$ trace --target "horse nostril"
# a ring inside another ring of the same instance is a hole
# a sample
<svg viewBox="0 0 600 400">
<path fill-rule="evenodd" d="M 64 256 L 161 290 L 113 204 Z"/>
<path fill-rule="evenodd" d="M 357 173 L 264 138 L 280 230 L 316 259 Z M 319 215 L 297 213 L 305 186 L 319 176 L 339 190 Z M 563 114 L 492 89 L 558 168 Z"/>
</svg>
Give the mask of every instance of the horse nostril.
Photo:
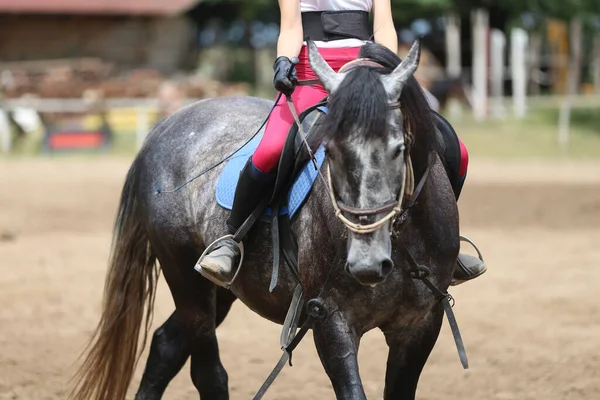
<svg viewBox="0 0 600 400">
<path fill-rule="evenodd" d="M 393 262 L 389 259 L 385 259 L 387 260 L 382 261 L 381 268 L 381 272 L 384 277 L 388 275 L 392 270 L 394 266 Z"/>
</svg>

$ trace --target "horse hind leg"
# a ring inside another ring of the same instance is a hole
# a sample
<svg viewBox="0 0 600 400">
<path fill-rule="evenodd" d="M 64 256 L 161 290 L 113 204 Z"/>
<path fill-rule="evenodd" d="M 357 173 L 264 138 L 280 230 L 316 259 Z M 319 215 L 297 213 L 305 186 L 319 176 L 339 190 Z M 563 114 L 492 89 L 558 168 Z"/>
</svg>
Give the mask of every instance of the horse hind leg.
<svg viewBox="0 0 600 400">
<path fill-rule="evenodd" d="M 191 378 L 202 399 L 229 400 L 228 385 L 228 376 L 220 360 L 219 351 L 216 334 L 217 318 L 217 312 L 216 295 L 217 287 L 197 274 L 196 279 L 201 281 L 204 287 L 203 289 L 196 289 L 209 292 L 212 296 L 206 296 L 203 302 L 195 302 L 180 307 L 176 300 L 177 312 L 181 312 L 181 319 L 184 325 L 190 345 L 191 365 Z"/>
<path fill-rule="evenodd" d="M 169 334 L 159 339 L 154 351 L 149 357 L 155 356 L 146 371 L 144 385 L 140 387 L 140 400 L 143 393 L 148 399 L 161 398 L 163 389 L 181 368 L 188 356 L 191 358 L 191 379 L 199 394 L 201 399 L 225 400 L 229 398 L 228 389 L 228 377 L 220 359 L 215 327 L 223 319 L 235 297 L 223 294 L 211 283 L 192 268 L 199 256 L 197 246 L 186 244 L 179 244 L 156 240 L 155 249 L 162 271 L 175 303 L 175 318 L 168 322 Z M 165 370 L 169 373 L 158 378 Z M 167 332 L 162 331 L 156 336 Z"/>
<path fill-rule="evenodd" d="M 187 341 L 183 334 L 181 325 L 177 318 L 175 311 L 160 328 L 158 328 L 154 333 L 144 373 L 135 400 L 157 400 L 161 399 L 163 394 L 171 380 L 177 375 L 189 357 L 190 351 Z"/>
<path fill-rule="evenodd" d="M 161 399 L 169 383 L 179 372 L 190 356 L 190 349 L 181 324 L 175 312 L 154 333 L 144 373 L 135 400 L 157 400 Z M 231 292 L 223 289 L 217 292 L 216 327 L 220 325 L 227 315 L 236 298 Z"/>
<path fill-rule="evenodd" d="M 427 319 L 419 328 L 414 326 L 408 327 L 382 327 L 389 349 L 385 381 L 384 400 L 394 400 L 398 399 L 407 400 L 415 399 L 418 381 L 423 368 L 437 340 L 441 328 L 443 317 L 443 310 L 440 305 Z"/>
</svg>

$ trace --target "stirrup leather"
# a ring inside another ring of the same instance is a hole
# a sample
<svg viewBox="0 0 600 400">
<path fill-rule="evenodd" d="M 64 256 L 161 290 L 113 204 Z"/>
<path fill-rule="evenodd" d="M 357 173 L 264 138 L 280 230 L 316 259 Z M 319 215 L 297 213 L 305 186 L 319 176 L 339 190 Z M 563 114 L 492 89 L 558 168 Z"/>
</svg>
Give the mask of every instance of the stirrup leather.
<svg viewBox="0 0 600 400">
<path fill-rule="evenodd" d="M 238 242 L 234 240 L 234 235 L 228 234 L 217 239 L 210 244 L 204 251 L 193 268 L 198 272 L 207 279 L 213 283 L 224 288 L 229 289 L 236 279 L 241 269 L 243 263 L 244 257 L 244 246 L 242 241 Z M 203 269 L 201 264 L 206 255 L 211 252 L 223 241 L 227 241 L 229 240 L 234 243 L 238 248 L 240 252 L 240 260 L 235 271 L 234 275 L 230 281 L 225 283 L 217 281 L 213 279 L 211 274 L 203 273 Z"/>
</svg>

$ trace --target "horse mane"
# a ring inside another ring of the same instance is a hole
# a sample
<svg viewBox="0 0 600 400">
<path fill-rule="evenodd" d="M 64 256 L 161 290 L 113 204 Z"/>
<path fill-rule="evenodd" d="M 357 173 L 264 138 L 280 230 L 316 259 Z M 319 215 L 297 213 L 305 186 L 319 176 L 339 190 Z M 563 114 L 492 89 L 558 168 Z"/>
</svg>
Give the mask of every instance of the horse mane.
<svg viewBox="0 0 600 400">
<path fill-rule="evenodd" d="M 350 70 L 334 94 L 329 97 L 328 104 L 328 115 L 323 122 L 326 139 L 333 139 L 340 142 L 347 140 L 349 133 L 363 137 L 367 140 L 373 137 L 385 137 L 388 129 L 387 122 L 387 95 L 379 77 L 379 73 L 373 68 L 361 67 Z"/>
<path fill-rule="evenodd" d="M 401 62 L 401 58 L 382 45 L 371 43 L 367 43 L 361 47 L 359 58 L 366 58 L 376 62 L 385 68 L 379 68 L 361 67 L 350 70 L 341 85 L 329 99 L 329 114 L 323 123 L 327 139 L 344 140 L 349 131 L 357 134 L 385 137 L 387 133 L 388 98 L 380 78 L 380 74 L 390 74 Z M 414 142 L 412 143 L 411 156 L 417 173 L 424 171 L 429 162 L 429 154 L 434 151 L 440 154 L 440 150 L 430 107 L 420 86 L 415 78 L 411 77 L 403 89 L 400 98 L 403 114 L 412 133 Z M 361 127 L 360 131 L 355 129 Z"/>
</svg>

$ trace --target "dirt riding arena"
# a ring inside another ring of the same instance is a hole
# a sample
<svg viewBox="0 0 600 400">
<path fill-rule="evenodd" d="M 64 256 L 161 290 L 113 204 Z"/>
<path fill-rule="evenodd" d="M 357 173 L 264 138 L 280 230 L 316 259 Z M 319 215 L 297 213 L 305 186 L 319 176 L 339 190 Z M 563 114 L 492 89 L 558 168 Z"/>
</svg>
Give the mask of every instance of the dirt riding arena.
<svg viewBox="0 0 600 400">
<path fill-rule="evenodd" d="M 472 160 L 468 182 L 460 202 L 463 233 L 477 241 L 485 251 L 490 272 L 478 280 L 451 290 L 457 301 L 455 308 L 472 366 L 463 372 L 446 322 L 438 342 L 422 376 L 418 393 L 419 399 L 540 399 L 551 400 L 600 398 L 600 255 L 600 164 L 505 164 Z M 67 382 L 77 364 L 77 358 L 98 319 L 113 219 L 124 175 L 130 161 L 126 159 L 86 160 L 73 159 L 0 161 L 0 399 L 66 399 Z M 232 399 L 250 399 L 279 357 L 279 328 L 252 313 L 238 302 L 218 332 L 223 362 L 228 371 Z M 287 367 L 268 393 L 268 399 L 333 399 L 333 393 L 310 338 L 306 339 L 294 354 L 294 368 Z M 363 338 L 360 351 L 361 374 L 369 398 L 381 398 L 387 353 L 381 332 L 371 332 Z M 197 399 L 187 365 L 167 390 L 166 399 Z M 174 308 L 166 285 L 160 280 L 154 326 L 161 324 Z M 144 354 L 131 389 L 133 397 L 146 359 Z"/>
</svg>

